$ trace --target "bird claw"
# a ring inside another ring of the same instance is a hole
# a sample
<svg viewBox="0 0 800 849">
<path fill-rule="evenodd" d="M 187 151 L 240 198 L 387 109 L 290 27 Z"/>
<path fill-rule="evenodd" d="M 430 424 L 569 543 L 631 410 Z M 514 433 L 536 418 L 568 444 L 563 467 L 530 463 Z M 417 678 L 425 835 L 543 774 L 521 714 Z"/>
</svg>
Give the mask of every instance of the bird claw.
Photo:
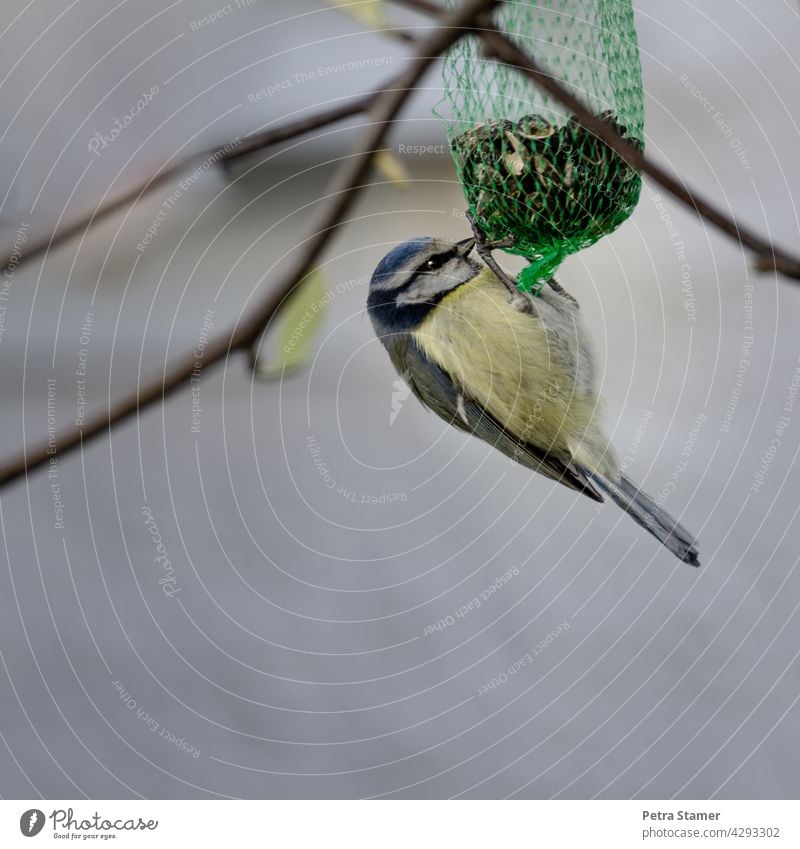
<svg viewBox="0 0 800 849">
<path fill-rule="evenodd" d="M 529 314 L 536 314 L 536 310 L 532 298 L 528 295 L 515 288 L 513 292 L 509 292 L 509 302 L 513 308 L 522 313 Z"/>
<path fill-rule="evenodd" d="M 504 239 L 488 242 L 471 212 L 467 211 L 466 215 L 474 236 L 476 251 L 485 264 L 490 268 L 501 282 L 505 285 L 509 292 L 509 300 L 515 308 L 523 312 L 533 312 L 532 304 L 529 298 L 517 288 L 516 280 L 510 277 L 500 266 L 492 255 L 492 250 L 513 247 L 515 243 L 515 239 L 512 235 Z"/>
<path fill-rule="evenodd" d="M 557 282 L 555 278 L 550 278 L 547 283 L 553 291 L 561 295 L 567 299 L 577 308 L 579 308 L 579 303 L 575 297 L 568 292 Z"/>
</svg>

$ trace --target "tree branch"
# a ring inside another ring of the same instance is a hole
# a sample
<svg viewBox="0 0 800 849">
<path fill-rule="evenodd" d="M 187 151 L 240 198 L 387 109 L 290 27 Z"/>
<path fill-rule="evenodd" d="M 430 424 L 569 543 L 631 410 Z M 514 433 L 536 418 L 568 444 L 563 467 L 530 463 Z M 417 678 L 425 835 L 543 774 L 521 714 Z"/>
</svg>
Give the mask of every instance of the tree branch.
<svg viewBox="0 0 800 849">
<path fill-rule="evenodd" d="M 373 104 L 372 121 L 359 148 L 342 165 L 331 189 L 331 200 L 319 217 L 301 253 L 284 273 L 281 279 L 244 322 L 210 340 L 203 356 L 204 370 L 228 357 L 233 351 L 251 349 L 284 301 L 311 270 L 325 247 L 365 184 L 370 165 L 393 121 L 430 65 L 483 16 L 502 0 L 465 0 L 461 7 L 444 18 L 433 34 L 421 42 L 418 53 L 404 72 L 398 76 L 393 87 L 378 94 Z M 34 449 L 23 448 L 22 456 L 0 466 L 0 487 L 49 462 L 52 457 L 62 455 L 80 446 L 109 429 L 115 424 L 168 395 L 187 382 L 195 371 L 195 358 L 187 353 L 160 376 L 104 412 L 92 417 L 83 428 L 71 427 L 57 434 L 53 443 L 45 441 Z"/>
<path fill-rule="evenodd" d="M 348 102 L 255 135 L 224 153 L 219 149 L 192 158 L 166 170 L 79 222 L 30 247 L 21 258 L 14 257 L 16 265 L 52 248 L 168 181 L 201 159 L 229 162 L 351 116 L 372 110 L 370 125 L 358 150 L 344 162 L 335 178 L 329 199 L 304 245 L 277 284 L 240 324 L 210 340 L 204 354 L 204 370 L 227 358 L 232 352 L 252 350 L 266 327 L 297 284 L 307 276 L 359 194 L 365 187 L 370 165 L 394 119 L 431 63 L 468 31 L 482 37 L 487 54 L 516 68 L 578 116 L 582 123 L 621 155 L 630 165 L 653 179 L 662 187 L 715 226 L 757 254 L 756 267 L 800 280 L 800 260 L 737 222 L 619 137 L 609 125 L 595 116 L 563 85 L 492 24 L 488 13 L 503 0 L 467 0 L 448 15 L 431 0 L 393 0 L 401 4 L 437 16 L 436 30 L 419 44 L 419 51 L 408 67 L 382 90 L 367 93 Z M 22 456 L 0 466 L 0 486 L 7 484 L 46 462 L 77 447 L 184 385 L 195 371 L 195 357 L 184 354 L 157 377 L 137 388 L 136 392 L 92 418 L 83 428 L 69 428 L 56 436 L 54 452 L 51 443 L 23 449 Z M 11 256 L 1 262 L 8 267 Z"/>
<path fill-rule="evenodd" d="M 30 246 L 22 253 L 11 253 L 0 259 L 0 269 L 9 269 L 12 263 L 15 270 L 24 263 L 60 245 L 90 228 L 131 203 L 136 202 L 166 183 L 170 182 L 197 164 L 211 159 L 216 163 L 230 163 L 260 150 L 305 134 L 369 110 L 385 89 L 395 88 L 400 75 L 387 83 L 386 88 L 365 93 L 350 102 L 325 109 L 310 116 L 294 120 L 282 126 L 251 135 L 244 141 L 223 153 L 222 147 L 192 156 L 156 174 L 106 205 Z M 383 33 L 409 44 L 419 46 L 419 40 L 411 33 L 398 29 L 390 29 Z"/>
<path fill-rule="evenodd" d="M 682 179 L 676 178 L 660 165 L 654 162 L 619 136 L 609 124 L 596 116 L 585 106 L 560 82 L 545 71 L 510 39 L 502 32 L 482 30 L 481 34 L 488 54 L 516 68 L 553 96 L 576 115 L 584 125 L 613 149 L 636 170 L 649 176 L 663 188 L 718 229 L 752 251 L 757 255 L 756 268 L 761 271 L 773 270 L 793 279 L 800 280 L 800 258 L 791 255 L 724 212 L 718 207 L 686 186 Z"/>
<path fill-rule="evenodd" d="M 43 253 L 60 245 L 103 220 L 132 202 L 136 202 L 159 187 L 177 178 L 180 174 L 209 159 L 219 163 L 229 163 L 260 150 L 305 134 L 369 110 L 386 89 L 396 88 L 400 81 L 400 74 L 387 83 L 386 88 L 368 92 L 349 102 L 328 108 L 314 114 L 250 136 L 242 142 L 223 153 L 222 147 L 192 156 L 175 165 L 160 172 L 113 201 L 72 224 L 66 226 L 46 239 L 34 243 L 23 251 L 21 256 L 9 254 L 0 261 L 0 267 L 8 268 L 13 260 L 15 268 Z"/>
<path fill-rule="evenodd" d="M 800 280 L 800 257 L 790 254 L 737 220 L 687 186 L 683 180 L 671 174 L 617 134 L 611 126 L 597 117 L 562 83 L 545 70 L 507 35 L 493 27 L 489 18 L 480 19 L 476 34 L 482 38 L 486 55 L 508 64 L 527 76 L 578 117 L 583 124 L 611 147 L 636 170 L 647 175 L 668 192 L 718 229 L 756 254 L 755 267 L 757 271 L 775 271 L 789 278 Z M 442 18 L 443 8 L 430 0 L 393 0 L 392 2 Z"/>
</svg>

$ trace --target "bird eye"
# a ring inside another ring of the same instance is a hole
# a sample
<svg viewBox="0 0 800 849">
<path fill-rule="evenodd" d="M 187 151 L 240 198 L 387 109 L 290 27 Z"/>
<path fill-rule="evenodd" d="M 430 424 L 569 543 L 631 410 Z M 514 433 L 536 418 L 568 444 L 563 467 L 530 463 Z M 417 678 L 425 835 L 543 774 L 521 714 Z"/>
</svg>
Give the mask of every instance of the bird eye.
<svg viewBox="0 0 800 849">
<path fill-rule="evenodd" d="M 431 271 L 439 269 L 452 257 L 451 253 L 434 255 L 425 262 L 424 267 L 426 270 Z"/>
</svg>

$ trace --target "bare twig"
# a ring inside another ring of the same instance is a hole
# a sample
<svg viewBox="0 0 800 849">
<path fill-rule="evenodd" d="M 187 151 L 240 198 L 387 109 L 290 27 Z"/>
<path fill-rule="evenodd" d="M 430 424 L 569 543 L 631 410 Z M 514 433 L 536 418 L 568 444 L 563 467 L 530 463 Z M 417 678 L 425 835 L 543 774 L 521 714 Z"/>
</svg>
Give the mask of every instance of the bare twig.
<svg viewBox="0 0 800 849">
<path fill-rule="evenodd" d="M 363 187 L 373 158 L 401 107 L 431 63 L 468 30 L 482 37 L 487 54 L 520 70 L 579 117 L 581 122 L 637 169 L 646 174 L 705 219 L 757 254 L 756 267 L 760 270 L 773 270 L 800 280 L 800 261 L 746 228 L 688 188 L 617 135 L 609 124 L 594 116 L 570 91 L 492 24 L 488 14 L 502 0 L 466 0 L 455 12 L 445 15 L 440 7 L 429 0 L 394 0 L 409 7 L 437 16 L 437 27 L 430 37 L 421 42 L 416 58 L 385 90 L 372 92 L 312 116 L 255 135 L 224 153 L 219 149 L 167 169 L 84 220 L 29 248 L 21 259 L 28 259 L 54 246 L 171 179 L 198 160 L 230 161 L 361 112 L 373 110 L 371 125 L 358 151 L 341 166 L 327 205 L 303 248 L 273 289 L 241 324 L 209 341 L 204 357 L 204 369 L 218 363 L 235 351 L 252 350 L 282 303 L 308 274 Z M 127 398 L 91 419 L 83 428 L 70 428 L 56 436 L 55 451 L 62 456 L 185 384 L 195 370 L 195 357 L 187 355 L 172 363 L 168 369 Z M 52 442 L 34 449 L 0 467 L 0 487 L 48 461 L 53 455 Z"/>
<path fill-rule="evenodd" d="M 345 103 L 322 110 L 311 115 L 253 135 L 234 146 L 230 143 L 220 148 L 193 155 L 153 176 L 104 206 L 53 233 L 47 238 L 32 243 L 21 253 L 15 252 L 0 259 L 0 268 L 8 269 L 13 261 L 14 270 L 24 263 L 62 244 L 99 223 L 121 209 L 151 193 L 161 186 L 171 182 L 197 164 L 210 160 L 216 163 L 229 163 L 258 151 L 313 131 L 369 110 L 386 88 L 394 88 L 400 75 L 387 83 L 386 87 L 366 93 Z M 400 29 L 389 29 L 383 33 L 409 44 L 419 45 L 419 39 L 411 33 Z"/>
<path fill-rule="evenodd" d="M 43 253 L 58 246 L 98 223 L 132 202 L 136 202 L 159 187 L 176 179 L 179 175 L 200 163 L 210 160 L 221 163 L 229 163 L 258 151 L 297 137 L 369 110 L 385 90 L 396 88 L 401 79 L 399 75 L 386 83 L 385 88 L 366 93 L 350 101 L 247 137 L 244 141 L 194 155 L 164 170 L 87 216 L 57 231 L 49 237 L 28 246 L 20 254 L 9 254 L 0 261 L 0 267 L 8 268 L 12 260 L 15 268 Z"/>
<path fill-rule="evenodd" d="M 652 179 L 680 201 L 714 226 L 756 254 L 755 267 L 757 271 L 775 271 L 787 277 L 800 280 L 800 258 L 787 252 L 741 223 L 695 191 L 687 187 L 683 180 L 673 175 L 620 137 L 610 125 L 596 116 L 563 84 L 543 68 L 504 33 L 495 29 L 488 18 L 480 19 L 476 34 L 482 38 L 487 57 L 495 58 L 518 69 L 577 116 L 584 125 L 604 141 L 634 168 Z M 444 12 L 441 6 L 429 0 L 392 0 L 397 3 L 441 18 Z"/>
<path fill-rule="evenodd" d="M 788 253 L 747 227 L 687 186 L 618 135 L 609 124 L 596 116 L 586 107 L 560 82 L 544 70 L 509 38 L 502 32 L 483 30 L 481 34 L 488 54 L 519 69 L 576 115 L 584 125 L 613 149 L 634 168 L 650 177 L 663 188 L 714 226 L 757 254 L 757 270 L 774 270 L 788 277 L 800 280 L 800 259 Z"/>
<path fill-rule="evenodd" d="M 149 178 L 147 182 L 129 191 L 85 217 L 56 231 L 48 238 L 32 243 L 21 252 L 8 254 L 0 260 L 0 267 L 5 271 L 10 271 L 53 248 L 57 247 L 83 231 L 88 229 L 124 207 L 172 180 L 200 159 L 194 156 Z"/>
<path fill-rule="evenodd" d="M 303 251 L 284 273 L 281 279 L 243 323 L 209 341 L 203 360 L 205 370 L 225 359 L 235 350 L 250 350 L 283 302 L 307 275 L 365 184 L 370 165 L 393 121 L 423 75 L 440 54 L 456 41 L 483 15 L 497 5 L 500 0 L 466 0 L 460 8 L 442 20 L 442 25 L 421 43 L 418 53 L 392 87 L 376 97 L 371 117 L 372 121 L 359 148 L 341 167 L 330 193 L 331 201 L 324 209 L 305 244 Z M 184 355 L 159 377 L 138 388 L 134 394 L 92 418 L 81 428 L 72 427 L 56 435 L 55 439 L 30 450 L 24 447 L 21 458 L 12 460 L 0 467 L 0 487 L 46 463 L 56 455 L 63 455 L 108 430 L 114 425 L 186 384 L 195 371 L 195 356 Z"/>
</svg>

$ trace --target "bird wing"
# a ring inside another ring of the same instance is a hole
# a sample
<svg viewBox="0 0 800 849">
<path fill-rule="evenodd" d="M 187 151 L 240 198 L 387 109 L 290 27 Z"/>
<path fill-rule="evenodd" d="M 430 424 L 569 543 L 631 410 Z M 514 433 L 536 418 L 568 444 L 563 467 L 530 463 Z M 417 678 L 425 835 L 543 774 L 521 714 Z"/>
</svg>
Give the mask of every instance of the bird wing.
<svg viewBox="0 0 800 849">
<path fill-rule="evenodd" d="M 537 446 L 520 440 L 507 431 L 487 410 L 460 390 L 443 370 L 423 353 L 409 336 L 403 339 L 395 338 L 393 345 L 387 347 L 393 364 L 419 400 L 448 423 L 487 442 L 507 456 L 524 466 L 600 502 L 605 500 L 580 468 L 549 453 Z"/>
</svg>

